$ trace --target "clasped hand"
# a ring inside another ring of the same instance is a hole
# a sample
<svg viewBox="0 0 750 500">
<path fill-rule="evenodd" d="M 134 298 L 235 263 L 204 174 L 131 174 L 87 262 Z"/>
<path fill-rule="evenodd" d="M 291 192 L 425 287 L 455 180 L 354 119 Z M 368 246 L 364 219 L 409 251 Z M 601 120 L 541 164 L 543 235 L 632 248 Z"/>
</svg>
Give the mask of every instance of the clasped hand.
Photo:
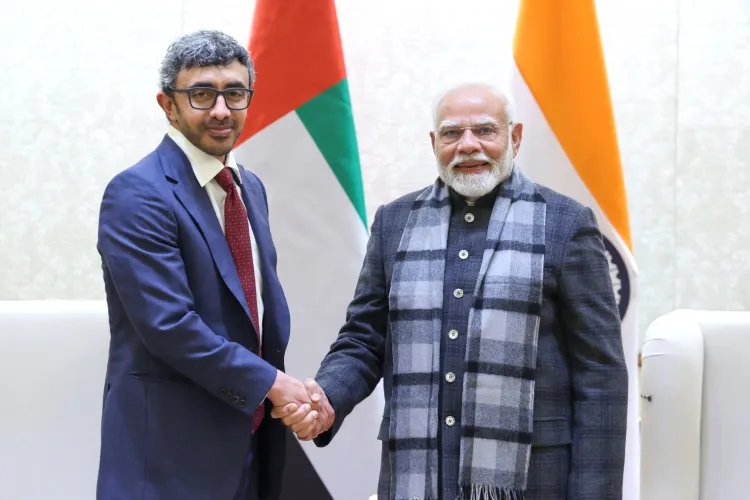
<svg viewBox="0 0 750 500">
<path fill-rule="evenodd" d="M 323 390 L 315 380 L 309 379 L 302 382 L 279 371 L 276 379 L 268 396 L 273 405 L 271 416 L 276 419 L 281 419 L 284 425 L 297 435 L 299 440 L 310 441 L 329 429 L 333 424 L 335 416 L 334 411 Z"/>
</svg>

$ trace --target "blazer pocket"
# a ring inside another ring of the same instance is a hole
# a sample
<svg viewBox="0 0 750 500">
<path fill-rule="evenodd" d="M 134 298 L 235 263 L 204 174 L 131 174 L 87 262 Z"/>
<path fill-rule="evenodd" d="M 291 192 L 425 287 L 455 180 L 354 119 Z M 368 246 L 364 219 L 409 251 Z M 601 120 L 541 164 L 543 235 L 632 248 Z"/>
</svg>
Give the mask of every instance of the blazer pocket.
<svg viewBox="0 0 750 500">
<path fill-rule="evenodd" d="M 549 417 L 549 418 L 537 419 L 533 421 L 532 440 L 532 446 L 554 446 L 572 444 L 570 425 L 567 417 Z"/>
<path fill-rule="evenodd" d="M 384 417 L 381 422 L 377 437 L 378 440 L 382 441 L 386 441 L 389 439 L 390 419 L 389 417 Z"/>
</svg>

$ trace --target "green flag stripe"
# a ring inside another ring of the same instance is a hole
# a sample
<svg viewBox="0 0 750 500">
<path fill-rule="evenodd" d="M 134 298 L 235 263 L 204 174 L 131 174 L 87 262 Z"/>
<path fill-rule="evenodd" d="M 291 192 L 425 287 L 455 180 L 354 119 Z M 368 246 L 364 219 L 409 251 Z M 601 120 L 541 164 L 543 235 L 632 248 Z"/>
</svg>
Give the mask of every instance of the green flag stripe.
<svg viewBox="0 0 750 500">
<path fill-rule="evenodd" d="M 344 79 L 296 109 L 298 116 L 310 134 L 355 208 L 363 224 L 367 226 L 361 171 L 350 97 L 347 80 Z"/>
</svg>

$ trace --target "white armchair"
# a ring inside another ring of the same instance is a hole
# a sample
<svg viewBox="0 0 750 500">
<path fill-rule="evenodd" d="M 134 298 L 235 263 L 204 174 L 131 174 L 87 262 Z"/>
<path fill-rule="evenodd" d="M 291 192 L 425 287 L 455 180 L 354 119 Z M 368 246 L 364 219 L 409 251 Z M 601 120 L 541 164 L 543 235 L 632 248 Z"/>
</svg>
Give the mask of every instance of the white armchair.
<svg viewBox="0 0 750 500">
<path fill-rule="evenodd" d="M 657 319 L 647 330 L 642 351 L 641 392 L 642 420 L 641 500 L 747 500 L 750 496 L 750 329 L 750 312 L 715 312 L 679 310 Z"/>
<path fill-rule="evenodd" d="M 107 311 L 105 302 L 68 302 L 0 301 L 0 441 L 0 498 L 18 500 L 54 499 L 59 500 L 94 499 L 99 455 L 101 405 L 109 339 Z"/>
</svg>

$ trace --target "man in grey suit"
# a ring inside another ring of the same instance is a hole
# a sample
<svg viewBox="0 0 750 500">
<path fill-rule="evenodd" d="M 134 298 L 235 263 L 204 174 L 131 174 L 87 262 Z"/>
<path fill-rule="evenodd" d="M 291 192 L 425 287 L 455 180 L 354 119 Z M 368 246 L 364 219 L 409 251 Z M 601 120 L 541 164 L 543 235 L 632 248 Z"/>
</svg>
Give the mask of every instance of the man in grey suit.
<svg viewBox="0 0 750 500">
<path fill-rule="evenodd" d="M 628 378 L 621 339 L 620 320 L 601 236 L 592 210 L 525 177 L 513 162 L 522 140 L 522 124 L 516 122 L 509 97 L 485 84 L 465 84 L 442 95 L 435 108 L 435 128 L 430 134 L 440 176 L 433 185 L 380 207 L 374 218 L 364 264 L 343 328 L 324 359 L 314 382 L 306 384 L 319 411 L 292 406 L 272 411 L 302 439 L 314 438 L 317 446 L 327 446 L 347 415 L 384 380 L 385 408 L 378 439 L 383 441 L 378 498 L 384 500 L 440 499 L 621 500 L 625 449 Z"/>
</svg>

